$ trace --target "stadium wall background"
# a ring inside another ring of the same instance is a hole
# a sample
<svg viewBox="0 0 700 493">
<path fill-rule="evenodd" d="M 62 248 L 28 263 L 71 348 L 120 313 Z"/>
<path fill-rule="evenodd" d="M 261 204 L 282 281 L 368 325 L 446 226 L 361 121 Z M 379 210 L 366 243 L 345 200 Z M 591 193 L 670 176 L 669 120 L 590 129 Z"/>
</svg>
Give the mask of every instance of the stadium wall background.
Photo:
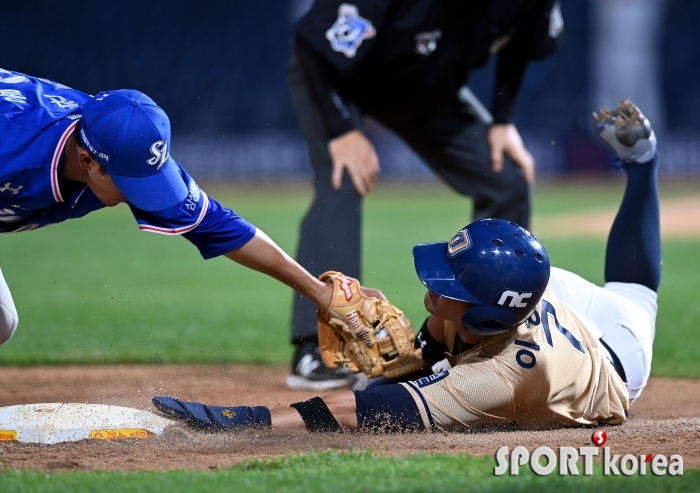
<svg viewBox="0 0 700 493">
<path fill-rule="evenodd" d="M 296 120 L 290 104 L 285 73 L 292 23 L 311 0 L 197 0 L 121 0 L 117 2 L 102 0 L 24 0 L 0 3 L 0 67 L 56 80 L 89 93 L 112 88 L 137 88 L 148 94 L 170 114 L 174 135 L 173 154 L 200 178 L 294 177 L 308 174 L 304 145 L 296 131 Z M 595 0 L 562 0 L 562 9 L 566 27 L 564 48 L 552 58 L 530 66 L 518 104 L 517 123 L 538 163 L 541 174 L 605 170 L 610 157 L 593 136 L 590 125 L 592 74 L 597 62 L 592 58 L 592 23 Z M 680 178 L 700 176 L 700 76 L 700 43 L 696 42 L 700 26 L 700 2 L 689 0 L 646 0 L 666 2 L 658 40 L 659 63 L 650 69 L 660 82 L 667 125 L 663 132 L 662 175 Z M 369 125 L 383 161 L 384 176 L 428 180 L 430 176 L 419 160 L 383 130 Z M 471 74 L 469 86 L 489 107 L 493 63 Z"/>
</svg>

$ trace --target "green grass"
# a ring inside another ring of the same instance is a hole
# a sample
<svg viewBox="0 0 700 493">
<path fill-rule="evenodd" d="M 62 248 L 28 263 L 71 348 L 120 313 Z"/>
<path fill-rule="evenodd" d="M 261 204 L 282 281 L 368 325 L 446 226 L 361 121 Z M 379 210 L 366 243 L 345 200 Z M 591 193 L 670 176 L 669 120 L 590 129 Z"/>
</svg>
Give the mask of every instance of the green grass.
<svg viewBox="0 0 700 493">
<path fill-rule="evenodd" d="M 20 327 L 12 340 L 0 348 L 0 364 L 169 362 L 176 363 L 238 362 L 287 363 L 290 353 L 288 329 L 291 310 L 291 291 L 275 281 L 241 267 L 224 258 L 203 262 L 195 248 L 183 239 L 139 232 L 127 208 L 122 206 L 41 230 L 0 237 L 0 265 L 13 293 L 20 316 Z M 421 302 L 424 289 L 413 273 L 411 247 L 417 243 L 447 239 L 471 217 L 469 202 L 442 187 L 380 189 L 366 200 L 364 231 L 364 284 L 379 287 L 419 325 L 425 315 Z M 700 377 L 695 321 L 700 319 L 700 304 L 688 302 L 700 296 L 700 262 L 696 253 L 700 239 L 664 241 L 664 268 L 653 375 Z M 252 188 L 219 189 L 213 195 L 270 234 L 287 252 L 294 253 L 299 220 L 308 206 L 311 194 L 306 189 Z M 543 216 L 573 211 L 615 210 L 621 198 L 621 183 L 615 182 L 605 186 L 560 184 L 539 186 L 536 196 L 536 214 Z M 572 270 L 595 282 L 602 282 L 603 238 L 542 238 L 555 265 Z M 689 190 L 665 187 L 662 196 L 678 195 Z"/>
<path fill-rule="evenodd" d="M 683 476 L 655 476 L 603 477 L 600 467 L 595 468 L 592 476 L 539 477 L 523 466 L 519 475 L 495 477 L 493 473 L 494 458 L 436 454 L 392 458 L 374 455 L 368 452 L 327 452 L 267 460 L 257 460 L 245 462 L 232 468 L 215 472 L 187 471 L 124 473 L 93 472 L 49 473 L 0 471 L 0 486 L 3 493 L 36 492 L 147 492 L 262 492 L 309 493 L 327 491 L 347 493 L 358 492 L 428 492 L 432 493 L 469 492 L 570 492 L 594 491 L 598 493 L 695 492 L 700 486 L 700 471 L 685 471 Z"/>
</svg>

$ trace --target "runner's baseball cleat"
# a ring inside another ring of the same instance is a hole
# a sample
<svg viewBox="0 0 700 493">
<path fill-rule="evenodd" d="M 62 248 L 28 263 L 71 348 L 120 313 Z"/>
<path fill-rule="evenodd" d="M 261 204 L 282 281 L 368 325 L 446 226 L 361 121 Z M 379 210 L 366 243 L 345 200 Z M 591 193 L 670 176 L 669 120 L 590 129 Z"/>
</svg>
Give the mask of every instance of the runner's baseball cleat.
<svg viewBox="0 0 700 493">
<path fill-rule="evenodd" d="M 593 116 L 596 129 L 602 139 L 612 147 L 618 155 L 620 160 L 624 162 L 648 162 L 653 158 L 656 152 L 656 137 L 651 127 L 650 121 L 644 116 L 636 105 L 629 100 L 623 100 L 615 109 L 609 110 L 603 106 L 598 112 L 594 112 Z"/>
</svg>

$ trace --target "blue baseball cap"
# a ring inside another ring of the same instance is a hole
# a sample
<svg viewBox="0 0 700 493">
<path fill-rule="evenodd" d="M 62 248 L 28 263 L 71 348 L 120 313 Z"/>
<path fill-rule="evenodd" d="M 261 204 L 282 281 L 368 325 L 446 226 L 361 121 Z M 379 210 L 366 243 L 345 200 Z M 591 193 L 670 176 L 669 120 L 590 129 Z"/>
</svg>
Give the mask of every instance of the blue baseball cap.
<svg viewBox="0 0 700 493">
<path fill-rule="evenodd" d="M 130 204 L 142 210 L 151 211 L 163 210 L 178 204 L 184 200 L 188 191 L 176 163 L 170 156 L 169 149 L 171 136 L 169 119 L 164 111 L 149 97 L 137 90 L 116 90 L 99 93 L 85 103 L 80 125 L 79 138 L 83 145 L 106 169 L 111 178 Z"/>
</svg>

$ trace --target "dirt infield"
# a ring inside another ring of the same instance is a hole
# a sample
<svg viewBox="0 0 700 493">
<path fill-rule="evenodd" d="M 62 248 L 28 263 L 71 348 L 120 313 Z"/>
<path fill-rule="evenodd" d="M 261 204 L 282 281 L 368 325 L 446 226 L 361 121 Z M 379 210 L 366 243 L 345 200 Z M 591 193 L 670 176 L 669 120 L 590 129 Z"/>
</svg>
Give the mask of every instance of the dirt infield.
<svg viewBox="0 0 700 493">
<path fill-rule="evenodd" d="M 341 434 L 317 434 L 311 440 L 307 434 L 280 434 L 268 432 L 233 432 L 221 434 L 205 434 L 176 423 L 160 437 L 112 441 L 88 440 L 74 443 L 45 446 L 0 442 L 0 461 L 4 467 L 44 470 L 133 470 L 212 469 L 225 467 L 247 458 L 280 456 L 287 453 L 324 450 L 371 449 L 390 455 L 435 452 L 461 452 L 492 455 L 500 445 L 534 447 L 545 444 L 552 447 L 590 445 L 591 429 L 565 429 L 541 431 L 512 431 L 461 433 L 429 433 L 393 435 Z M 223 366 L 184 366 L 153 365 L 137 366 L 0 367 L 0 406 L 47 402 L 75 402 L 118 405 L 153 410 L 149 400 L 156 395 L 173 395 L 183 399 L 224 405 L 241 404 L 281 406 L 310 397 L 315 393 L 289 391 L 283 385 L 286 367 L 230 365 Z M 700 467 L 700 381 L 675 379 L 653 379 L 639 400 L 633 404 L 630 419 L 624 425 L 606 428 L 613 453 L 683 455 L 685 467 Z"/>
</svg>

